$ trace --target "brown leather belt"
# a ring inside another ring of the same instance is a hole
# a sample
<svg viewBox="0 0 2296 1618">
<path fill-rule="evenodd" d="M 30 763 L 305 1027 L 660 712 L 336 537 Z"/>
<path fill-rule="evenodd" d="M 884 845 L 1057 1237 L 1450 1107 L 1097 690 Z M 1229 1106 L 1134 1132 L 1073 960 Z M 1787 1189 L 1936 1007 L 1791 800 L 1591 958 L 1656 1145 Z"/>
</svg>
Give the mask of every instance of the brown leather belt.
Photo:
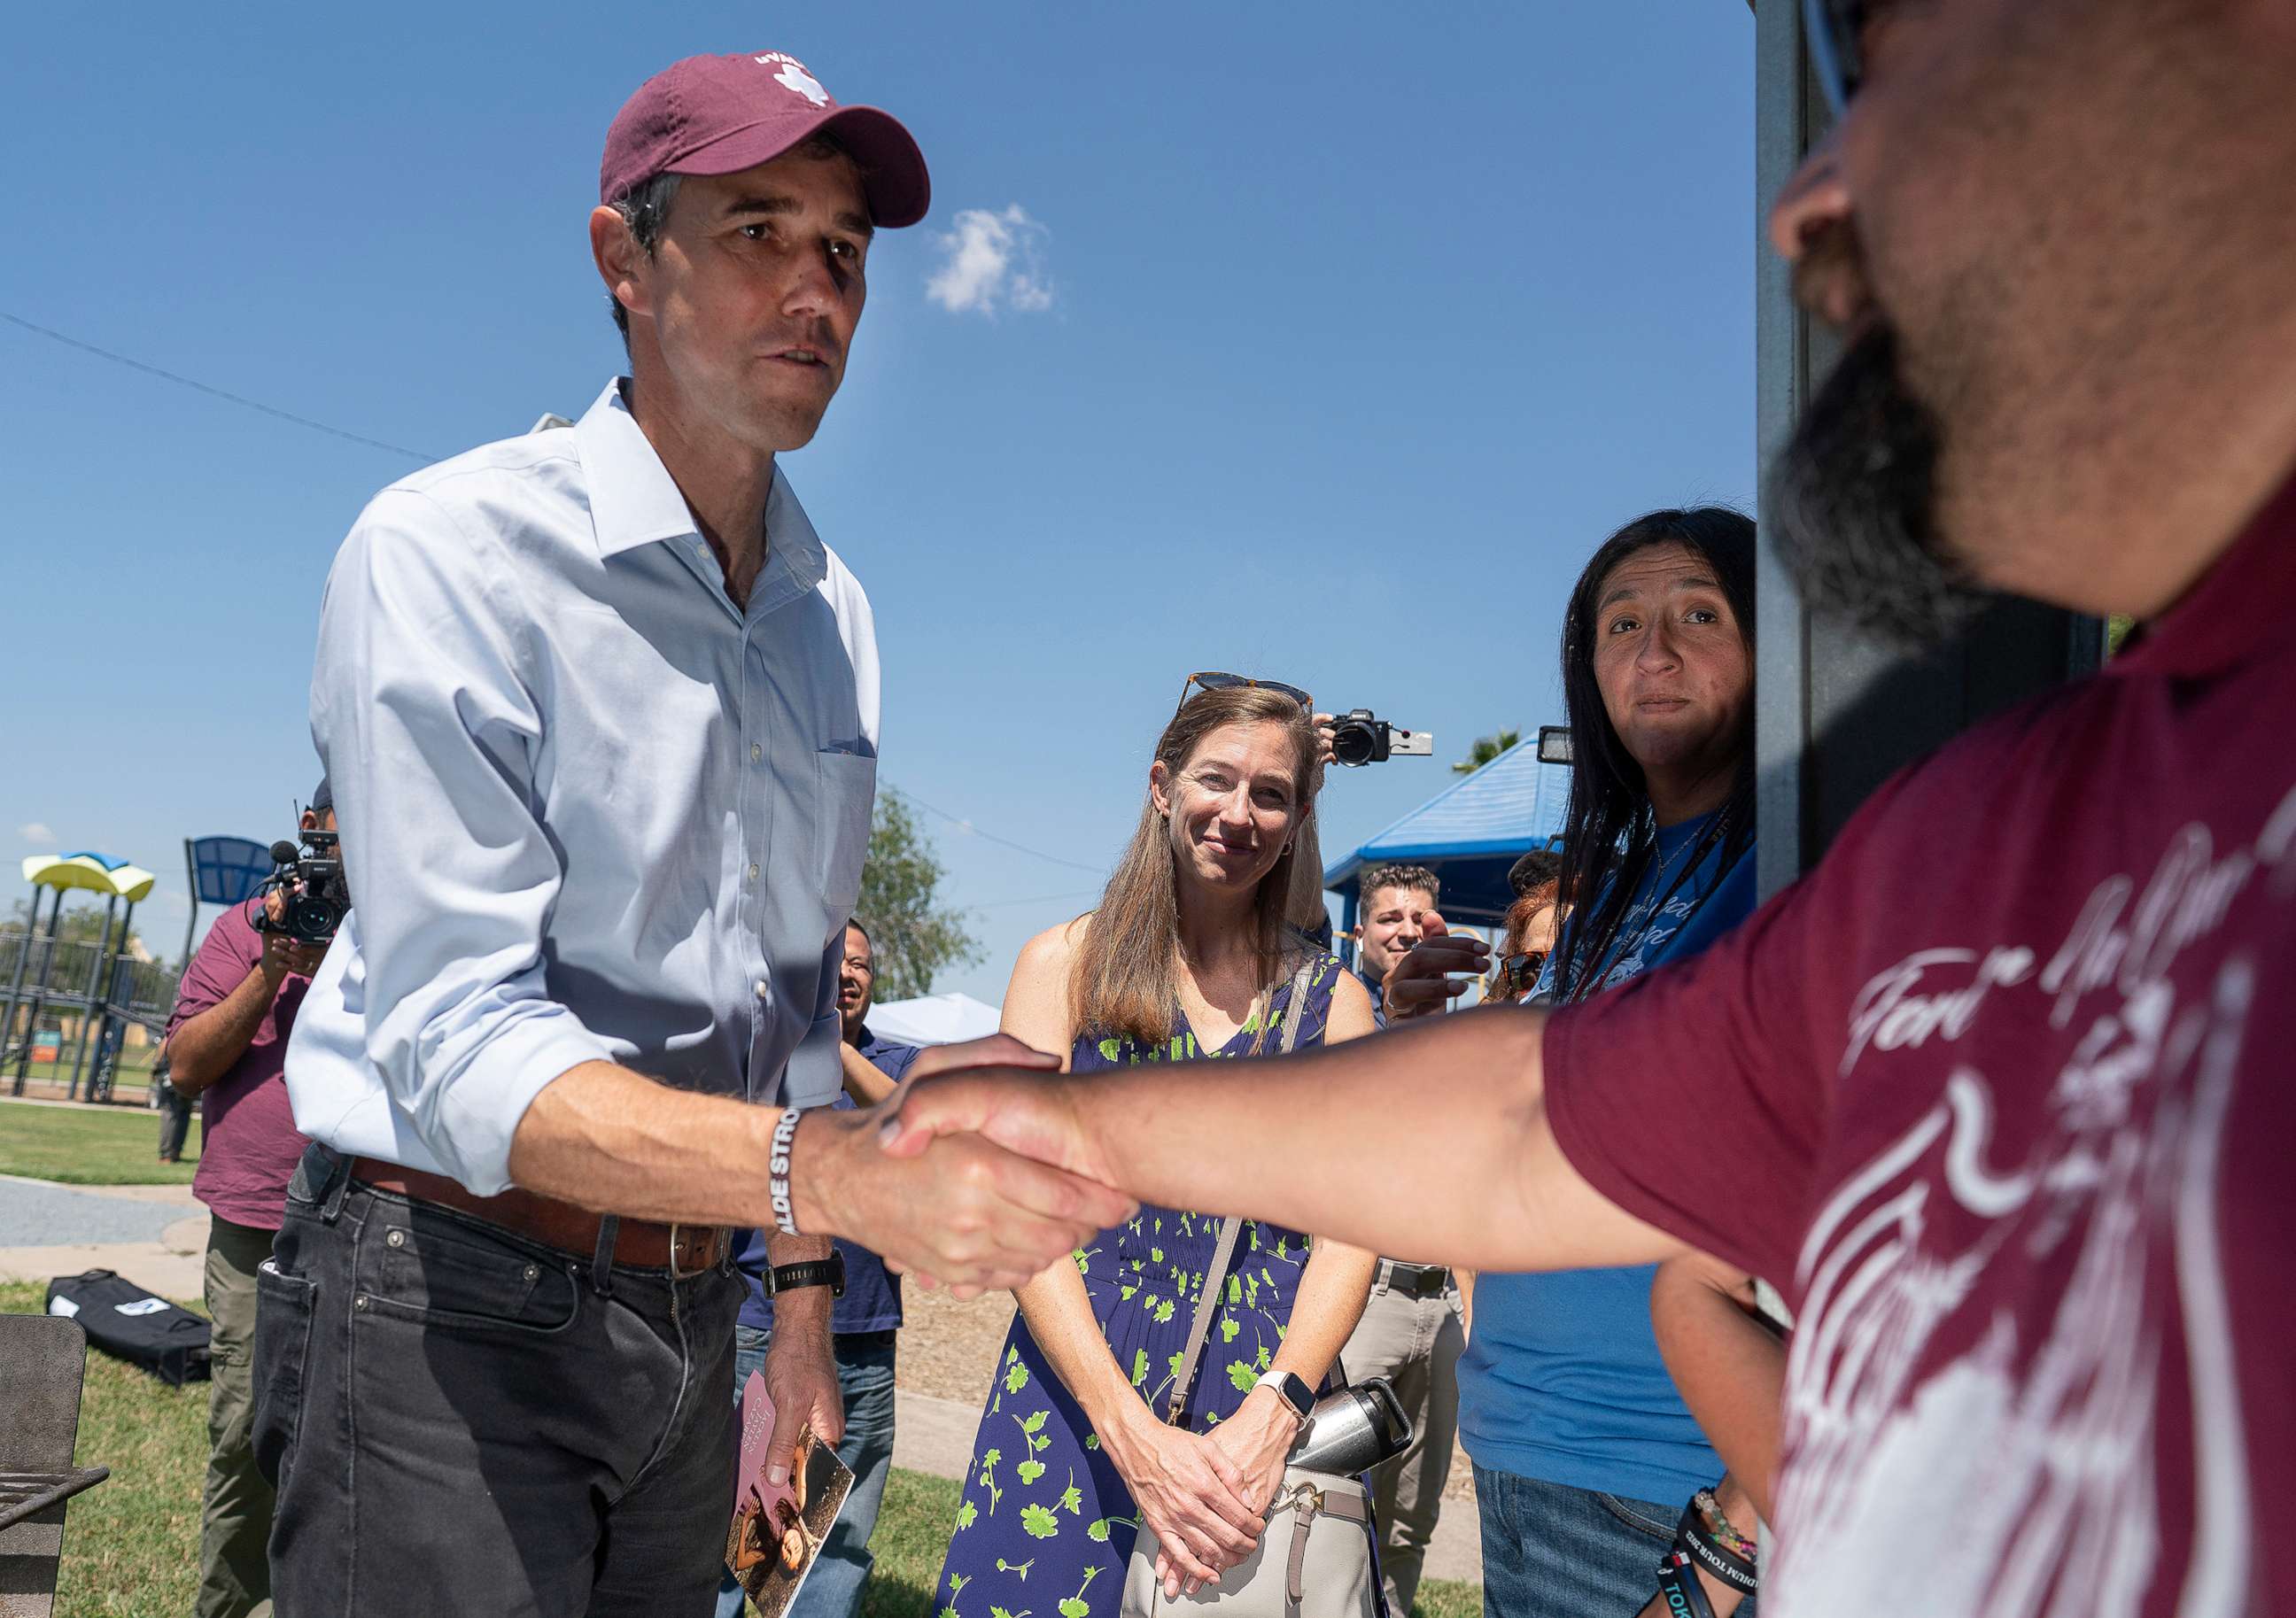
<svg viewBox="0 0 2296 1618">
<path fill-rule="evenodd" d="M 452 1209 L 587 1262 L 594 1256 L 603 1216 L 566 1202 L 515 1188 L 494 1197 L 480 1197 L 446 1176 L 360 1156 L 350 1164 L 351 1178 L 369 1187 Z M 666 1269 L 681 1277 L 697 1274 L 723 1261 L 730 1247 L 733 1232 L 727 1228 L 620 1219 L 618 1225 L 611 1262 L 618 1265 Z"/>
</svg>

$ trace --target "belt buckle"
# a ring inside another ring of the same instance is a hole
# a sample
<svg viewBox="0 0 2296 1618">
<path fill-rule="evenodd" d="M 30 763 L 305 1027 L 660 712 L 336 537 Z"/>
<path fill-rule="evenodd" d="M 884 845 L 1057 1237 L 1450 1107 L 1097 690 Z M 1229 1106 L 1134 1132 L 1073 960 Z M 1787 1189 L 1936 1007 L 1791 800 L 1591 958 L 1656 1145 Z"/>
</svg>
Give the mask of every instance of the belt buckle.
<svg viewBox="0 0 2296 1618">
<path fill-rule="evenodd" d="M 696 1227 L 672 1222 L 669 1226 L 668 1254 L 670 1273 L 673 1279 L 681 1280 L 701 1276 L 714 1265 L 715 1260 L 711 1257 L 691 1270 L 685 1268 L 684 1258 L 686 1243 L 691 1239 L 699 1239 L 705 1249 L 714 1246 L 719 1228 L 714 1226 Z"/>
</svg>

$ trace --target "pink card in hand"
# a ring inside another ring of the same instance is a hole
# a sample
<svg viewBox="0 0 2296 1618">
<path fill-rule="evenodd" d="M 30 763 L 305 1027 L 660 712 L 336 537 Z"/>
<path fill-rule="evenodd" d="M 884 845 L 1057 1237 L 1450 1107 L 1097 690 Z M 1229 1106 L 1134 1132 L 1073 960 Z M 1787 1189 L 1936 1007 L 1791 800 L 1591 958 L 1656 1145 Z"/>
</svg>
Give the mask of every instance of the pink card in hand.
<svg viewBox="0 0 2296 1618">
<path fill-rule="evenodd" d="M 726 1560 L 763 1618 L 783 1618 L 812 1566 L 852 1487 L 853 1475 L 831 1447 L 819 1442 L 808 1425 L 800 1434 L 791 1476 L 776 1487 L 766 1476 L 775 1411 L 759 1372 L 752 1372 L 744 1385 L 741 1409 L 742 1427 L 734 1517 L 729 1528 Z"/>
</svg>

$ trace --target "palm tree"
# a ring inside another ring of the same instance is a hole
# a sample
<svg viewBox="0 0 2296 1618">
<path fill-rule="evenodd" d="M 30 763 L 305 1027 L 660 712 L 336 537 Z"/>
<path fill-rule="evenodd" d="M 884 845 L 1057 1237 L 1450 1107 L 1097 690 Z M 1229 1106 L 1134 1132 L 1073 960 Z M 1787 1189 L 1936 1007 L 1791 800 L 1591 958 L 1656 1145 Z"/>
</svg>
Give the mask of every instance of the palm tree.
<svg viewBox="0 0 2296 1618">
<path fill-rule="evenodd" d="M 1507 729 L 1492 736 L 1478 738 L 1472 745 L 1469 757 L 1452 765 L 1453 772 L 1464 775 L 1470 774 L 1518 745 L 1522 738 L 1520 730 Z"/>
</svg>

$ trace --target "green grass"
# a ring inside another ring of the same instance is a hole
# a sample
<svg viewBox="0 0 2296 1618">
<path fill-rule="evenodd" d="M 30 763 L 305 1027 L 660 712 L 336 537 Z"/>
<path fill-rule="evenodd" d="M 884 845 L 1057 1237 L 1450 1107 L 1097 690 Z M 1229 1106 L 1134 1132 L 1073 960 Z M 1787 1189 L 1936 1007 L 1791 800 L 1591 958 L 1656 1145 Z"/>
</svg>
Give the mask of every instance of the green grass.
<svg viewBox="0 0 2296 1618">
<path fill-rule="evenodd" d="M 157 1161 L 160 1115 L 147 1108 L 125 1107 L 50 1107 L 14 1104 L 0 1099 L 0 1173 L 86 1185 L 188 1183 L 193 1176 L 201 1138 L 201 1123 L 194 1117 L 182 1162 L 171 1164 Z"/>
<path fill-rule="evenodd" d="M 55 1618 L 143 1618 L 146 1614 L 190 1612 L 196 1590 L 201 1495 L 206 1459 L 207 1383 L 171 1388 L 121 1361 L 94 1352 L 88 1355 L 77 1449 L 78 1465 L 110 1467 L 112 1476 L 71 1501 L 68 1510 Z M 44 1284 L 0 1282 L 0 1312 L 36 1312 L 44 1309 Z"/>
<path fill-rule="evenodd" d="M 208 1384 L 171 1388 L 102 1353 L 90 1352 L 78 1448 L 78 1464 L 110 1466 L 112 1477 L 70 1502 L 55 1608 L 56 1618 L 141 1618 L 149 1614 L 189 1612 L 196 1591 L 200 1501 L 205 1465 Z M 897 1468 L 891 1475 L 872 1543 L 877 1566 L 864 1595 L 862 1618 L 929 1618 L 932 1595 L 959 1501 L 958 1483 Z M 1429 1581 L 1422 1586 L 1414 1618 L 1480 1618 L 1480 1588 L 1462 1582 Z M 0 1312 L 39 1312 L 45 1288 L 38 1283 L 0 1283 Z"/>
</svg>

